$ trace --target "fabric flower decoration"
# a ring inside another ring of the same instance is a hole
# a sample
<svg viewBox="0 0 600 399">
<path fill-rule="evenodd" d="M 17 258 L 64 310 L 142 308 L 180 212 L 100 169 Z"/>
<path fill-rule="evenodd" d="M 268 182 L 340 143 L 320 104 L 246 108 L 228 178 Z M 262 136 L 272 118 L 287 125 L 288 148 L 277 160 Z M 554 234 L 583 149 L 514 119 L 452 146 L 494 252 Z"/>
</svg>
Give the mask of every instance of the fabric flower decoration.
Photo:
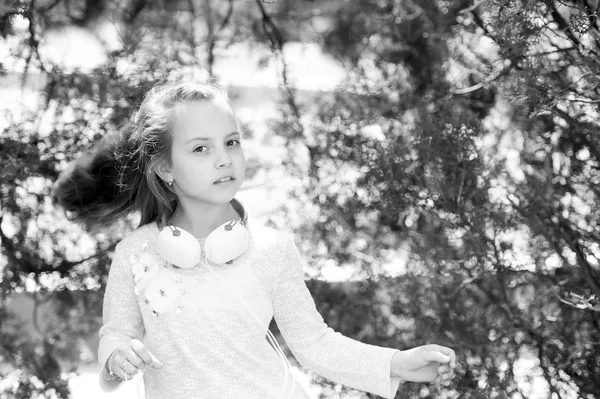
<svg viewBox="0 0 600 399">
<path fill-rule="evenodd" d="M 169 311 L 176 307 L 177 301 L 181 295 L 180 289 L 177 283 L 163 272 L 161 275 L 152 279 L 147 286 L 145 293 L 146 300 L 155 315 L 161 314 Z"/>
<path fill-rule="evenodd" d="M 149 253 L 143 253 L 139 258 L 137 262 L 132 266 L 132 270 L 135 282 L 136 294 L 140 291 L 143 291 L 151 280 L 159 275 L 160 271 L 160 259 L 157 257 Z"/>
</svg>

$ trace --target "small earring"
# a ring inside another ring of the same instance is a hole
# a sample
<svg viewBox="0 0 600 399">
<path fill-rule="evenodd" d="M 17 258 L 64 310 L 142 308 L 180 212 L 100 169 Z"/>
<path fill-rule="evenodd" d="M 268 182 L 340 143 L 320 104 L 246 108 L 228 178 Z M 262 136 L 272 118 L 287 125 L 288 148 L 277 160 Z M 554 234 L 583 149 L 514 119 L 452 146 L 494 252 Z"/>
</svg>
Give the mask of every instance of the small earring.
<svg viewBox="0 0 600 399">
<path fill-rule="evenodd" d="M 173 178 L 171 178 L 168 182 L 167 180 L 167 184 L 169 187 L 173 187 Z"/>
</svg>

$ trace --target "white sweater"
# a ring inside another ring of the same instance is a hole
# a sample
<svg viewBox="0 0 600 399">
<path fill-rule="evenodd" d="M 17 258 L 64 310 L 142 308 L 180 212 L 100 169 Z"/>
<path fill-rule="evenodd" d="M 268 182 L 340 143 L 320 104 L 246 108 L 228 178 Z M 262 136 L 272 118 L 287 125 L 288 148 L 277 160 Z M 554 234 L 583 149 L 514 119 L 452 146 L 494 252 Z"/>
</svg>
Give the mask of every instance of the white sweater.
<svg viewBox="0 0 600 399">
<path fill-rule="evenodd" d="M 144 225 L 125 237 L 117 246 L 110 270 L 103 306 L 103 325 L 100 330 L 99 367 L 103 368 L 108 357 L 116 347 L 134 338 L 140 339 L 165 366 L 161 369 L 146 368 L 144 379 L 146 399 L 179 399 L 248 398 L 264 399 L 286 397 L 292 386 L 288 376 L 285 396 L 281 395 L 286 374 L 281 360 L 267 341 L 265 332 L 236 294 L 251 308 L 265 327 L 274 318 L 289 348 L 303 366 L 335 382 L 387 398 L 395 397 L 400 380 L 390 377 L 391 359 L 397 350 L 362 343 L 344 336 L 328 327 L 317 310 L 303 279 L 303 262 L 290 236 L 267 227 L 253 224 L 252 219 L 249 224 L 250 239 L 247 251 L 231 264 L 210 265 L 219 278 L 200 265 L 190 269 L 178 269 L 157 257 L 156 246 L 159 231 L 156 222 Z M 157 259 L 152 272 L 140 280 L 140 256 L 143 252 L 145 259 Z M 164 298 L 150 295 L 145 291 L 157 288 L 171 298 L 159 303 Z M 308 398 L 297 383 L 292 399 Z"/>
</svg>

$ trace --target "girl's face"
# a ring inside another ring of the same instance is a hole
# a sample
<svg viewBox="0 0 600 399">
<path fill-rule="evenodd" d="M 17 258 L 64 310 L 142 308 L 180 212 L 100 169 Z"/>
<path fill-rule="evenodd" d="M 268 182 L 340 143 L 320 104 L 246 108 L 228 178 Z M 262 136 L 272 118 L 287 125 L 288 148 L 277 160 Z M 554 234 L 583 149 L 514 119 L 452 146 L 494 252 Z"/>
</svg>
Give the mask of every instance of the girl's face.
<svg viewBox="0 0 600 399">
<path fill-rule="evenodd" d="M 212 204 L 225 203 L 232 199 L 241 186 L 245 175 L 245 159 L 241 144 L 241 138 L 237 122 L 230 106 L 225 100 L 208 100 L 182 103 L 173 109 L 171 163 L 168 172 L 174 180 L 173 184 L 174 190 L 180 201 L 188 199 L 197 202 Z"/>
</svg>

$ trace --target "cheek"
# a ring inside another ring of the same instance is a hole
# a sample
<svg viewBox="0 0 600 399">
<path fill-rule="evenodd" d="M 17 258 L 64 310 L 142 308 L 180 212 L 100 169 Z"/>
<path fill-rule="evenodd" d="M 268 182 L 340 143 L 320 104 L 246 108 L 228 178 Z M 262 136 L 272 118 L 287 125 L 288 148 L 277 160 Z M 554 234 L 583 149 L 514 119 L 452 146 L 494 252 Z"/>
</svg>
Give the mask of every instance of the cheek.
<svg viewBox="0 0 600 399">
<path fill-rule="evenodd" d="M 237 158 L 238 156 L 239 163 L 240 163 L 245 166 L 245 154 L 242 148 L 240 147 L 238 151 L 236 153 Z"/>
<path fill-rule="evenodd" d="M 243 156 L 240 161 L 239 163 L 238 161 L 238 166 L 239 174 L 243 177 L 245 178 L 246 170 L 246 164 L 245 159 Z"/>
<path fill-rule="evenodd" d="M 172 154 L 175 156 L 172 158 L 171 165 L 171 172 L 175 178 L 183 176 L 186 174 L 186 170 L 185 163 L 182 157 L 177 155 L 178 154 Z"/>
<path fill-rule="evenodd" d="M 206 170 L 206 162 L 203 162 L 202 157 L 193 154 L 185 153 L 176 154 L 172 161 L 172 172 L 176 179 L 179 177 L 179 182 L 190 181 L 200 181 L 205 174 L 198 172 L 201 171 Z"/>
</svg>

